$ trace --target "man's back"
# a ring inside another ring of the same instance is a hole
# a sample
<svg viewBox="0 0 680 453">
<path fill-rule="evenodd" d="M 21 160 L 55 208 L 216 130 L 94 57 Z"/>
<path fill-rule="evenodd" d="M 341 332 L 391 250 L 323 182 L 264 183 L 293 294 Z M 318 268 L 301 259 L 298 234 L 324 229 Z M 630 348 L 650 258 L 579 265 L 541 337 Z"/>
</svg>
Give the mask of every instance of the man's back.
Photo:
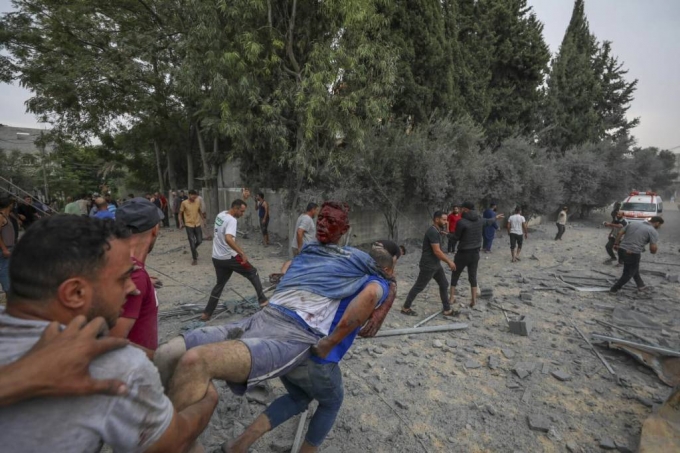
<svg viewBox="0 0 680 453">
<path fill-rule="evenodd" d="M 91 363 L 90 372 L 94 379 L 117 378 L 126 383 L 130 390 L 128 396 L 115 397 L 101 395 L 77 397 L 49 398 L 39 398 L 6 407 L 0 408 L 0 441 L 3 451 L 24 452 L 49 451 L 53 453 L 68 452 L 98 452 L 103 442 L 111 445 L 115 451 L 142 452 L 157 441 L 170 424 L 174 412 L 171 402 L 164 394 L 157 370 L 141 350 L 132 346 L 105 354 Z M 0 311 L 0 364 L 7 364 L 15 361 L 26 353 L 38 340 L 48 322 L 14 318 Z"/>
<path fill-rule="evenodd" d="M 63 211 L 67 214 L 80 215 L 81 211 L 77 201 L 73 201 L 65 206 L 65 211 Z"/>
<path fill-rule="evenodd" d="M 625 234 L 620 244 L 620 248 L 631 253 L 642 253 L 646 244 L 656 244 L 658 241 L 658 233 L 654 227 L 648 222 L 644 221 L 645 222 L 629 222 L 628 225 L 624 227 Z"/>
<path fill-rule="evenodd" d="M 514 214 L 507 220 L 510 225 L 510 234 L 523 234 L 522 226 L 526 221 L 524 217 L 520 214 Z"/>
</svg>

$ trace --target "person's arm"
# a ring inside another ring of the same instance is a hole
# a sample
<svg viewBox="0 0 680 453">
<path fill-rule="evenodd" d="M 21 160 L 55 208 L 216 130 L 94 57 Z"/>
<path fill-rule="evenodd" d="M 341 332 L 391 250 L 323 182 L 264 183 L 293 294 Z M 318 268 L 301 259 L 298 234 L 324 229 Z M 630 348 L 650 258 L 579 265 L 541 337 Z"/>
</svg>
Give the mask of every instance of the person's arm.
<svg viewBox="0 0 680 453">
<path fill-rule="evenodd" d="M 652 244 L 650 244 L 650 253 L 652 254 L 656 254 L 658 250 L 658 247 L 656 243 Z"/>
<path fill-rule="evenodd" d="M 4 258 L 9 258 L 11 254 L 9 250 L 6 246 L 0 234 L 0 249 Z M 2 215 L 2 220 L 3 218 L 4 222 L 0 227 L 1 228 L 5 226 L 5 225 L 10 221 L 3 216 Z"/>
<path fill-rule="evenodd" d="M 179 227 L 181 230 L 184 226 L 184 218 L 185 206 L 183 200 L 180 205 L 179 215 L 178 217 L 179 223 Z"/>
<path fill-rule="evenodd" d="M 508 233 L 509 234 L 511 230 L 511 224 L 509 220 L 511 219 L 509 219 L 507 223 L 506 221 L 506 229 Z"/>
<path fill-rule="evenodd" d="M 311 350 L 312 354 L 322 358 L 327 357 L 331 350 L 353 331 L 364 324 L 375 308 L 375 306 L 381 296 L 380 291 L 381 289 L 379 283 L 371 283 L 363 289 L 355 299 L 351 301 L 339 322 L 331 334 L 321 339 Z"/>
<path fill-rule="evenodd" d="M 115 326 L 111 329 L 110 334 L 112 337 L 123 338 L 127 338 L 136 321 L 136 318 L 119 317 L 117 321 Z"/>
<path fill-rule="evenodd" d="M 618 248 L 621 241 L 621 238 L 625 235 L 626 229 L 627 228 L 622 228 L 618 233 L 616 236 L 614 244 L 613 243 L 613 248 L 616 249 Z"/>
<path fill-rule="evenodd" d="M 248 259 L 245 253 L 238 245 L 235 240 L 234 236 L 230 234 L 225 234 L 225 240 L 231 249 L 237 252 L 240 257 L 241 257 L 243 264 L 247 263 Z"/>
<path fill-rule="evenodd" d="M 462 219 L 460 219 L 457 223 L 454 235 L 457 242 L 459 242 L 465 229 L 465 228 L 462 223 Z"/>
<path fill-rule="evenodd" d="M 265 214 L 263 220 L 265 223 L 269 218 L 269 205 L 267 201 L 265 201 L 263 202 L 263 206 L 265 209 Z"/>
<path fill-rule="evenodd" d="M 396 281 L 390 281 L 388 296 L 381 306 L 374 310 L 366 323 L 359 332 L 358 335 L 365 338 L 374 337 L 379 330 L 385 318 L 392 306 L 396 297 L 397 291 L 397 286 Z"/>
<path fill-rule="evenodd" d="M 440 244 L 438 244 L 432 243 L 431 246 L 434 253 L 440 261 L 442 261 L 446 263 L 452 271 L 455 271 L 456 269 L 455 263 L 449 259 L 445 253 L 441 250 L 441 248 Z"/>
<path fill-rule="evenodd" d="M 522 225 L 522 227 L 525 239 L 528 238 L 528 227 L 526 222 L 523 222 Z"/>
<path fill-rule="evenodd" d="M 103 318 L 97 318 L 87 323 L 85 316 L 77 316 L 61 331 L 58 322 L 52 322 L 47 326 L 38 342 L 20 359 L 8 365 L 0 366 L 0 407 L 14 404 L 27 399 L 39 397 L 87 395 L 98 393 L 112 395 L 127 395 L 128 389 L 124 382 L 115 379 L 101 380 L 94 380 L 89 373 L 89 365 L 95 358 L 110 351 L 124 347 L 129 344 L 127 340 L 104 336 L 107 330 L 106 323 Z"/>
<path fill-rule="evenodd" d="M 194 442 L 207 426 L 218 402 L 218 394 L 212 382 L 210 382 L 206 394 L 203 399 L 179 412 L 175 412 L 170 424 L 158 440 L 149 448 L 145 450 L 145 453 L 178 453 L 187 452 Z"/>
<path fill-rule="evenodd" d="M 302 250 L 303 242 L 303 238 L 305 231 L 303 228 L 298 228 L 296 234 L 296 239 L 298 251 Z"/>
</svg>

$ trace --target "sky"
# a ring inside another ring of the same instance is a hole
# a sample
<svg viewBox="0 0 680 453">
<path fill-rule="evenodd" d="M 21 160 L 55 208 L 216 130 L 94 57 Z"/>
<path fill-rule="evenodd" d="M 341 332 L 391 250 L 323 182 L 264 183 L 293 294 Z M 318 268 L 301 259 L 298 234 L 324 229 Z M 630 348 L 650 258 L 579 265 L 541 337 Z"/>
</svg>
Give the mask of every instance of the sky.
<svg viewBox="0 0 680 453">
<path fill-rule="evenodd" d="M 680 151 L 680 19 L 680 0 L 585 0 L 586 12 L 592 33 L 601 41 L 605 40 L 612 41 L 613 52 L 629 71 L 629 80 L 639 79 L 637 90 L 629 112 L 630 118 L 639 117 L 642 123 L 632 131 L 641 147 L 653 146 Z M 573 0 L 527 0 L 544 26 L 544 37 L 553 54 L 558 50 L 571 16 Z M 38 124 L 33 115 L 25 113 L 25 101 L 31 97 L 30 92 L 16 85 L 0 84 L 0 124 L 21 127 L 45 127 Z M 10 0 L 0 0 L 0 13 L 10 11 L 12 7 Z"/>
</svg>

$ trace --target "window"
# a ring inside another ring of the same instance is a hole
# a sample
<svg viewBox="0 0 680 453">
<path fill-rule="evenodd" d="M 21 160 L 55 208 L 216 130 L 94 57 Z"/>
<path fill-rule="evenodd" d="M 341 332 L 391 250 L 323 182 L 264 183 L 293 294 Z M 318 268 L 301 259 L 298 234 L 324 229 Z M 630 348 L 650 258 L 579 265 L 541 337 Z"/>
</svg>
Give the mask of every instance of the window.
<svg viewBox="0 0 680 453">
<path fill-rule="evenodd" d="M 620 209 L 622 211 L 628 211 L 649 212 L 657 212 L 656 205 L 657 204 L 651 203 L 631 202 L 633 203 L 623 203 Z"/>
</svg>

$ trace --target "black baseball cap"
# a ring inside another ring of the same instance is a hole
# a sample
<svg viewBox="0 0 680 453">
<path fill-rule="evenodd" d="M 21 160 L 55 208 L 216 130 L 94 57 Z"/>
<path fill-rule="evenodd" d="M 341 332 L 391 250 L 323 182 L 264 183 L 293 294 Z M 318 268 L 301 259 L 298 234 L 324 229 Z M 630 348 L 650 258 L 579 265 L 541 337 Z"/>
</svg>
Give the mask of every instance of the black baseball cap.
<svg viewBox="0 0 680 453">
<path fill-rule="evenodd" d="M 116 221 L 128 228 L 134 233 L 141 233 L 151 229 L 160 223 L 164 218 L 163 212 L 150 201 L 142 197 L 136 197 L 125 202 L 115 211 Z"/>
</svg>

